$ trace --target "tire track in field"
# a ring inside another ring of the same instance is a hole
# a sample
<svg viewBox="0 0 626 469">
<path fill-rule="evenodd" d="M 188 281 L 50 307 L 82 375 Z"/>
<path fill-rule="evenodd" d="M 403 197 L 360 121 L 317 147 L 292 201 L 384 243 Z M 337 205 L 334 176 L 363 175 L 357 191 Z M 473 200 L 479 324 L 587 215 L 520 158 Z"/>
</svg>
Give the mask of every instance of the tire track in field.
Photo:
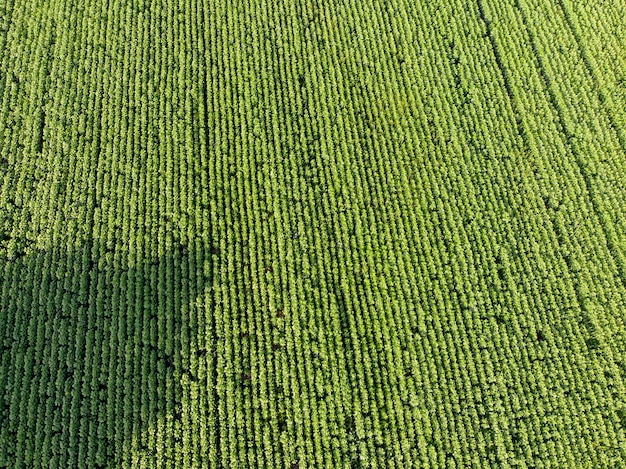
<svg viewBox="0 0 626 469">
<path fill-rule="evenodd" d="M 584 183 L 592 209 L 598 219 L 610 253 L 616 264 L 619 279 L 623 287 L 626 288 L 626 262 L 620 252 L 613 232 L 614 230 L 598 203 L 598 197 L 595 191 L 591 175 L 587 169 L 580 152 L 574 141 L 576 137 L 569 127 L 566 117 L 551 79 L 548 74 L 544 60 L 539 51 L 536 38 L 528 18 L 520 0 L 515 0 L 515 6 L 519 12 L 529 40 L 529 44 L 536 58 L 537 67 L 545 87 L 551 105 L 564 135 L 564 142 L 569 148 L 574 157 L 574 161 Z"/>
<path fill-rule="evenodd" d="M 576 227 L 572 234 L 564 233 L 558 224 L 555 213 L 546 207 L 547 218 L 550 222 L 550 229 L 554 234 L 559 247 L 559 255 L 564 262 L 568 273 L 573 280 L 573 285 L 576 301 L 582 313 L 582 323 L 591 336 L 585 340 L 587 345 L 590 349 L 596 349 L 607 357 L 612 368 L 616 369 L 617 361 L 611 349 L 597 339 L 599 328 L 593 317 L 593 313 L 586 304 L 584 293 L 581 289 L 581 283 L 573 265 L 571 255 L 564 252 L 563 248 L 567 246 L 566 237 L 576 234 Z M 486 17 L 483 0 L 477 0 L 480 18 L 485 26 L 488 39 L 493 49 L 496 62 L 502 76 L 512 109 L 516 119 L 516 128 L 522 139 L 524 150 L 532 154 L 537 154 L 537 150 L 532 144 L 524 124 L 524 119 L 517 102 L 517 97 L 508 72 L 491 26 L 491 21 Z M 599 218 L 601 213 L 593 197 L 593 190 L 590 179 L 581 167 L 577 151 L 570 144 L 570 148 L 577 158 L 577 166 L 583 176 L 592 204 L 592 208 Z M 546 82 L 545 70 L 540 69 L 541 78 Z M 556 109 L 556 98 L 551 98 L 550 103 Z M 608 245 L 610 241 L 607 232 L 603 230 Z M 563 118 L 559 112 L 559 120 L 564 128 Z M 538 51 L 533 44 L 533 50 L 538 57 Z M 623 272 L 620 272 L 622 281 L 624 280 Z M 549 91 L 551 96 L 555 91 Z M 608 249 L 612 251 L 611 244 Z M 568 141 L 572 138 L 568 135 Z M 528 29 L 528 24 L 524 22 Z"/>
<path fill-rule="evenodd" d="M 592 79 L 596 89 L 600 103 L 604 105 L 602 107 L 607 116 L 610 126 L 616 134 L 622 150 L 626 153 L 626 136 L 624 132 L 616 122 L 614 115 L 612 106 L 610 105 L 606 95 L 602 89 L 601 85 L 583 41 L 582 35 L 579 29 L 575 24 L 572 16 L 565 4 L 563 0 L 557 0 L 557 3 L 562 11 L 566 22 L 577 44 L 580 55 L 587 70 Z"/>
</svg>

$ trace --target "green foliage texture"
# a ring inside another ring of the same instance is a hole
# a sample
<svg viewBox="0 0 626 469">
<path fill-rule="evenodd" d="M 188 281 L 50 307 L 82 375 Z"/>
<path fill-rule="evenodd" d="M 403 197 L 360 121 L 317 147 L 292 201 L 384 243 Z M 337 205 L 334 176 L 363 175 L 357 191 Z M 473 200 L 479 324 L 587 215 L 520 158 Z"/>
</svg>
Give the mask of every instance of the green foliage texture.
<svg viewBox="0 0 626 469">
<path fill-rule="evenodd" d="M 0 468 L 349 468 L 626 468 L 626 0 L 0 0 Z"/>
</svg>

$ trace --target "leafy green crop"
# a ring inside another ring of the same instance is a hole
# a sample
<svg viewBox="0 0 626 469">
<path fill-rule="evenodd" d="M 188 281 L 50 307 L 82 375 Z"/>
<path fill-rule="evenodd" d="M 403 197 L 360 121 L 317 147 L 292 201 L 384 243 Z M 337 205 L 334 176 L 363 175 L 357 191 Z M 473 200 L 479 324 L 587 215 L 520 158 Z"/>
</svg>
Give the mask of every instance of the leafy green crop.
<svg viewBox="0 0 626 469">
<path fill-rule="evenodd" d="M 0 468 L 310 468 L 623 467 L 626 463 L 626 65 L 624 2 L 556 0 L 349 0 L 145 1 L 7 0 L 0 4 Z"/>
</svg>

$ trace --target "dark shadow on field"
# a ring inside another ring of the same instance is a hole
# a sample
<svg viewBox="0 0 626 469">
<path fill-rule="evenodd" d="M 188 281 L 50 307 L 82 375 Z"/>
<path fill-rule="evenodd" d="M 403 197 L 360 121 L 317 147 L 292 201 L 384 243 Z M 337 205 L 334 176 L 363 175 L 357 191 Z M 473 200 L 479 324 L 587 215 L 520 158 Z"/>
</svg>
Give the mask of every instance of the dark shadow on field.
<svg viewBox="0 0 626 469">
<path fill-rule="evenodd" d="M 113 467 L 122 459 L 132 440 L 139 442 L 141 452 L 156 453 L 158 443 L 172 447 L 182 435 L 175 429 L 181 418 L 181 378 L 197 379 L 189 368 L 190 354 L 202 361 L 208 352 L 196 343 L 198 311 L 193 305 L 197 297 L 210 286 L 211 278 L 198 267 L 210 261 L 210 253 L 179 244 L 161 256 L 129 254 L 96 242 L 89 242 L 74 247 L 58 246 L 45 250 L 4 254 L 0 255 L 0 467 Z M 143 436 L 159 421 L 167 416 L 174 431 L 158 437 Z"/>
</svg>

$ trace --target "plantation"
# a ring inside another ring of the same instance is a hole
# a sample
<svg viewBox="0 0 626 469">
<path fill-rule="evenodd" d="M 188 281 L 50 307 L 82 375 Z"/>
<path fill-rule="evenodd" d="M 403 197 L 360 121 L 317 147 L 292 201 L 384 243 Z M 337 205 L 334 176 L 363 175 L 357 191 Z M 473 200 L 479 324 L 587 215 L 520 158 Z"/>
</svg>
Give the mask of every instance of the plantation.
<svg viewBox="0 0 626 469">
<path fill-rule="evenodd" d="M 0 467 L 13 468 L 618 468 L 626 466 L 626 2 L 622 0 L 328 0 L 3 0 L 0 4 Z"/>
</svg>

